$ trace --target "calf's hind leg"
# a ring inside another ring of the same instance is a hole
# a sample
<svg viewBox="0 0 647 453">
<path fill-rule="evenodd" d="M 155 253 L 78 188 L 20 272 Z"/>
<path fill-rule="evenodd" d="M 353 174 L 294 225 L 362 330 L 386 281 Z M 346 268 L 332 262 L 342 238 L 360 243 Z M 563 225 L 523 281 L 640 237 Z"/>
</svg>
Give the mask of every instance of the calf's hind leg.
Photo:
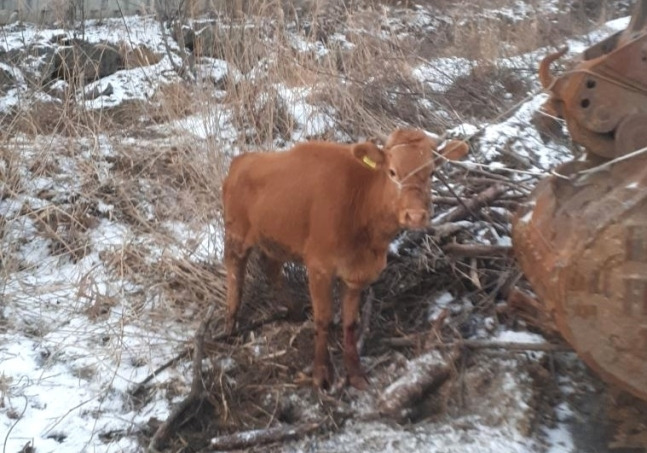
<svg viewBox="0 0 647 453">
<path fill-rule="evenodd" d="M 286 278 L 283 273 L 283 269 L 284 261 L 281 260 L 264 253 L 262 262 L 265 273 L 272 287 L 274 298 L 278 305 L 287 310 L 287 319 L 295 322 L 299 321 L 301 322 L 305 320 L 305 313 L 299 299 L 295 300 L 294 295 L 290 290 L 287 284 Z"/>
<path fill-rule="evenodd" d="M 224 259 L 225 263 L 227 278 L 227 299 L 226 334 L 232 334 L 234 330 L 236 322 L 236 318 L 241 302 L 246 267 L 250 249 L 244 246 L 243 241 L 238 241 L 226 236 L 225 241 Z"/>
</svg>

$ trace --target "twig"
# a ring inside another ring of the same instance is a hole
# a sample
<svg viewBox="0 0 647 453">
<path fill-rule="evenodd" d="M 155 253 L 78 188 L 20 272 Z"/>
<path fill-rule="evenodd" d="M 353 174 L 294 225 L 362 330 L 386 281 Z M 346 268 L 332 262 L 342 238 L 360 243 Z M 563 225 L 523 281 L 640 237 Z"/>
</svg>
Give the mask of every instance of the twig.
<svg viewBox="0 0 647 453">
<path fill-rule="evenodd" d="M 6 447 L 11 433 L 15 427 L 23 417 L 29 404 L 29 400 L 26 395 L 22 395 L 25 400 L 25 403 L 22 411 L 15 421 L 11 426 L 7 432 L 4 439 L 3 446 L 3 453 L 6 452 Z"/>
<path fill-rule="evenodd" d="M 245 325 L 239 328 L 234 332 L 230 334 L 222 334 L 215 337 L 206 341 L 207 346 L 213 345 L 215 343 L 222 342 L 237 336 L 244 333 L 252 331 L 267 324 L 270 324 L 279 321 L 285 320 L 287 317 L 287 313 L 283 311 L 280 311 L 268 317 L 247 325 Z"/>
<path fill-rule="evenodd" d="M 166 369 L 174 365 L 187 356 L 188 356 L 191 350 L 191 345 L 187 345 L 175 356 L 160 366 L 146 377 L 146 378 L 134 387 L 130 392 L 132 395 L 136 395 L 140 393 L 146 385 L 152 380 L 159 374 Z"/>
<path fill-rule="evenodd" d="M 492 206 L 508 206 L 508 204 L 513 203 L 516 205 L 522 200 L 527 198 L 527 194 L 520 194 L 516 195 L 507 195 L 498 199 L 493 201 Z M 455 197 L 443 196 L 438 195 L 433 197 L 433 203 L 437 205 L 457 205 L 458 203 Z"/>
<path fill-rule="evenodd" d="M 160 425 L 150 442 L 148 449 L 149 452 L 157 452 L 159 447 L 172 435 L 176 428 L 177 422 L 189 408 L 193 406 L 203 398 L 204 385 L 202 379 L 202 361 L 204 354 L 204 336 L 213 316 L 215 305 L 211 305 L 204 319 L 201 323 L 195 335 L 195 350 L 193 360 L 193 375 L 191 388 L 189 393 L 185 399 L 173 410 L 165 422 Z"/>
<path fill-rule="evenodd" d="M 208 345 L 223 341 L 236 336 L 256 329 L 264 325 L 285 319 L 285 314 L 280 312 L 280 313 L 248 325 L 243 326 L 231 334 L 222 334 L 204 342 Z M 160 366 L 150 374 L 147 377 L 131 390 L 131 394 L 135 395 L 142 391 L 145 385 L 148 383 L 164 370 L 174 365 L 187 356 L 190 352 L 193 346 L 194 345 L 189 344 L 182 349 L 178 354 Z"/>
<path fill-rule="evenodd" d="M 507 256 L 511 256 L 513 250 L 511 246 L 501 246 L 478 244 L 467 244 L 451 243 L 443 246 L 443 251 L 449 254 L 467 257 L 484 257 Z"/>
<path fill-rule="evenodd" d="M 173 59 L 173 55 L 168 42 L 168 35 L 166 31 L 163 16 L 160 14 L 159 24 L 163 42 L 167 55 L 174 70 L 181 78 L 187 81 L 195 81 L 196 78 L 194 69 L 190 57 L 187 56 L 185 46 L 184 38 L 182 32 L 182 25 L 184 22 L 184 18 L 181 12 L 184 7 L 184 0 L 181 0 L 172 18 L 169 19 L 167 23 L 172 27 L 174 27 L 176 23 L 179 23 L 179 40 L 178 45 L 182 66 L 178 66 Z M 187 62 L 190 68 L 187 71 Z"/>
<path fill-rule="evenodd" d="M 233 434 L 216 437 L 211 439 L 211 447 L 216 451 L 246 449 L 256 446 L 272 443 L 282 442 L 304 436 L 313 432 L 320 428 L 323 423 L 304 423 L 293 426 L 280 426 L 271 428 L 238 432 Z"/>
<path fill-rule="evenodd" d="M 594 167 L 585 170 L 581 170 L 571 177 L 566 179 L 574 179 L 580 176 L 599 172 L 615 164 L 632 158 L 643 154 L 647 153 L 647 147 L 644 147 L 637 150 L 621 156 Z"/>
<path fill-rule="evenodd" d="M 461 197 L 455 192 L 451 186 L 443 176 L 442 176 L 440 172 L 438 172 L 435 176 L 443 183 L 450 193 L 457 201 L 465 211 L 470 213 L 473 214 L 470 209 L 465 203 Z"/>
<path fill-rule="evenodd" d="M 549 333 L 560 334 L 550 313 L 544 305 L 535 297 L 518 288 L 514 287 L 501 294 L 507 294 L 506 297 L 507 304 L 503 310 L 507 310 L 514 313 L 520 318 L 525 320 L 527 324 L 539 328 L 545 335 Z"/>
</svg>

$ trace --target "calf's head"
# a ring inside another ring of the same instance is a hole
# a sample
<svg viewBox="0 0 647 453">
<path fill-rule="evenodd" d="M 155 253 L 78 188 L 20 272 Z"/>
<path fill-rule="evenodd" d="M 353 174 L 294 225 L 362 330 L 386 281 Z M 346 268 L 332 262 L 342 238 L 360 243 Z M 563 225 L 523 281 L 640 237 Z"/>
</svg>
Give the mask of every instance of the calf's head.
<svg viewBox="0 0 647 453">
<path fill-rule="evenodd" d="M 371 169 L 385 174 L 387 183 L 392 186 L 393 202 L 400 228 L 419 229 L 426 227 L 433 212 L 431 204 L 431 177 L 437 165 L 446 159 L 455 160 L 462 158 L 467 154 L 469 148 L 466 142 L 454 140 L 448 141 L 441 150 L 437 150 L 438 144 L 435 140 L 422 131 L 413 129 L 396 129 L 386 140 L 383 150 L 369 142 L 356 145 L 353 149 L 353 155 Z M 436 162 L 436 155 L 437 151 L 442 155 L 441 162 Z"/>
</svg>

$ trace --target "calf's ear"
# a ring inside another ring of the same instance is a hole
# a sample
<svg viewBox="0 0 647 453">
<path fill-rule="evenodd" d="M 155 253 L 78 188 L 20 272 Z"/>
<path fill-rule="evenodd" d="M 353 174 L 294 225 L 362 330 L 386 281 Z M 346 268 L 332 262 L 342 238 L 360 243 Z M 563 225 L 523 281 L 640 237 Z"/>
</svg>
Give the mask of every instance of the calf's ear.
<svg viewBox="0 0 647 453">
<path fill-rule="evenodd" d="M 469 145 L 467 142 L 459 140 L 450 140 L 445 143 L 445 145 L 439 150 L 439 154 L 444 158 L 436 157 L 436 167 L 442 166 L 445 161 L 448 160 L 455 161 L 463 159 L 469 152 Z"/>
<path fill-rule="evenodd" d="M 352 153 L 355 158 L 358 159 L 361 164 L 373 170 L 381 170 L 386 164 L 386 157 L 383 151 L 376 145 L 370 142 L 356 143 L 352 148 Z"/>
</svg>

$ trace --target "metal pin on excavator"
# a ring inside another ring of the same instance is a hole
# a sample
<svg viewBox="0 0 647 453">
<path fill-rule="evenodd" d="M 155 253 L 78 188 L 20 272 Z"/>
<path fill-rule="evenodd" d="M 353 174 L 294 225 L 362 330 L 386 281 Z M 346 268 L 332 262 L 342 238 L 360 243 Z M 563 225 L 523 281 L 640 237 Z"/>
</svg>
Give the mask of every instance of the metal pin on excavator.
<svg viewBox="0 0 647 453">
<path fill-rule="evenodd" d="M 561 333 L 585 362 L 605 380 L 647 401 L 647 153 L 632 153 L 647 147 L 647 0 L 639 0 L 631 20 L 627 28 L 588 48 L 574 68 L 557 77 L 550 75 L 550 64 L 565 54 L 566 48 L 547 56 L 540 64 L 539 79 L 550 96 L 544 107 L 549 113 L 564 119 L 572 139 L 586 149 L 586 159 L 575 160 L 561 166 L 557 172 L 571 178 L 550 177 L 538 183 L 526 212 L 520 212 L 513 222 L 513 246 L 520 265 L 537 294 L 550 310 Z M 598 166 L 623 156 L 630 157 L 604 166 Z"/>
</svg>

